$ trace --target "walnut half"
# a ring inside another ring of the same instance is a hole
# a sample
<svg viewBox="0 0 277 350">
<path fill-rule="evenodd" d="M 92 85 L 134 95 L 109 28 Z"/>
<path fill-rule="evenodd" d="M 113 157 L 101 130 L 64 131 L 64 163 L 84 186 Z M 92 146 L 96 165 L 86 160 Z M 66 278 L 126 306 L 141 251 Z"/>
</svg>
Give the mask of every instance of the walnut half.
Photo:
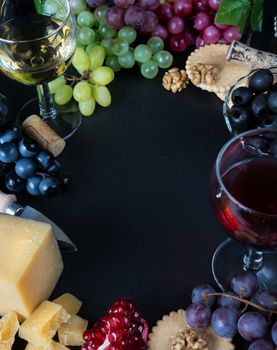
<svg viewBox="0 0 277 350">
<path fill-rule="evenodd" d="M 212 83 L 217 79 L 218 69 L 214 66 L 215 65 L 198 63 L 192 67 L 192 78 L 191 80 L 193 84 L 197 85 L 201 83 L 213 84 Z"/>
<path fill-rule="evenodd" d="M 206 340 L 201 337 L 197 332 L 197 331 L 190 328 L 186 328 L 184 331 L 180 332 L 174 337 L 172 341 L 170 350 L 209 350 L 208 344 Z"/>
<path fill-rule="evenodd" d="M 170 91 L 170 90 L 174 93 L 179 92 L 185 89 L 189 83 L 189 80 L 185 70 L 181 70 L 178 68 L 173 68 L 166 72 L 165 74 L 162 81 L 163 86 L 166 90 Z"/>
</svg>

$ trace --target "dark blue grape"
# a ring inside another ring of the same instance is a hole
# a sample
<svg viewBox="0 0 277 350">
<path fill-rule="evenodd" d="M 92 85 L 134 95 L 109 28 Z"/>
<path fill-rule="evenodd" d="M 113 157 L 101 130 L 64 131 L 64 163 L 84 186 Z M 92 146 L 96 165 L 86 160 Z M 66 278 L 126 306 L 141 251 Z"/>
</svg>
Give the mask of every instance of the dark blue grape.
<svg viewBox="0 0 277 350">
<path fill-rule="evenodd" d="M 10 163 L 4 163 L 0 161 L 0 176 L 4 176 L 10 172 L 14 167 L 14 164 Z"/>
<path fill-rule="evenodd" d="M 209 307 L 203 304 L 199 303 L 200 304 L 192 304 L 187 308 L 186 313 L 186 320 L 189 325 L 194 328 L 198 329 L 202 329 L 206 328 L 210 325 L 211 315 L 211 311 Z"/>
<path fill-rule="evenodd" d="M 232 298 L 232 296 L 237 296 L 238 295 L 231 291 L 228 291 L 223 293 L 226 294 L 230 295 L 230 297 L 226 296 L 219 296 L 217 300 L 218 307 L 219 306 L 228 307 L 234 309 L 234 310 L 238 310 L 240 307 L 240 302 Z"/>
<path fill-rule="evenodd" d="M 275 322 L 272 327 L 271 333 L 273 341 L 275 344 L 276 346 L 277 344 L 277 322 Z"/>
<path fill-rule="evenodd" d="M 236 105 L 240 106 L 248 104 L 252 101 L 253 97 L 253 93 L 250 88 L 246 87 L 239 87 L 233 91 L 231 98 L 232 98 L 232 102 Z"/>
<path fill-rule="evenodd" d="M 237 272 L 232 278 L 231 281 L 231 287 L 234 292 L 238 295 L 245 298 L 250 298 L 255 292 L 257 288 L 258 283 L 257 282 L 257 278 L 255 274 L 251 272 L 247 271 Z"/>
<path fill-rule="evenodd" d="M 197 286 L 193 289 L 191 297 L 192 303 L 203 303 L 209 306 L 210 307 L 212 307 L 215 301 L 216 297 L 214 296 L 210 296 L 207 298 L 205 298 L 205 294 L 214 293 L 215 293 L 215 291 L 213 287 L 208 284 L 205 284 Z"/>
<path fill-rule="evenodd" d="M 235 336 L 237 332 L 237 326 L 238 316 L 237 312 L 233 309 L 225 307 L 221 307 L 217 309 L 216 309 L 212 315 L 211 322 L 211 326 L 215 333 L 220 337 L 227 338 L 231 338 Z"/>
<path fill-rule="evenodd" d="M 36 155 L 40 148 L 37 142 L 31 138 L 27 137 L 24 137 L 20 140 L 19 145 L 19 151 L 22 157 L 33 157 Z"/>
<path fill-rule="evenodd" d="M 23 179 L 18 176 L 15 172 L 16 171 L 11 171 L 10 173 L 5 176 L 5 185 L 7 189 L 13 192 L 17 192 L 22 190 L 24 189 L 26 184 L 26 180 Z"/>
<path fill-rule="evenodd" d="M 262 93 L 267 91 L 270 90 L 273 84 L 274 78 L 272 72 L 268 69 L 259 69 L 249 78 L 249 82 L 248 84 L 251 90 L 255 93 Z"/>
<path fill-rule="evenodd" d="M 267 105 L 267 98 L 266 96 L 262 94 L 263 95 L 257 95 L 252 102 L 252 110 L 256 118 L 260 121 L 266 120 L 269 115 L 270 115 L 270 111 Z"/>
<path fill-rule="evenodd" d="M 27 179 L 35 174 L 36 169 L 36 165 L 32 158 L 22 158 L 16 162 L 15 169 L 15 171 L 19 177 L 26 179 Z"/>
<path fill-rule="evenodd" d="M 48 169 L 48 173 L 51 175 L 55 175 L 59 173 L 60 173 L 61 169 L 61 164 L 56 160 L 55 159 L 53 163 Z"/>
<path fill-rule="evenodd" d="M 20 126 L 19 126 L 15 123 L 13 123 L 8 126 L 8 130 L 9 130 L 15 133 L 16 137 L 18 138 L 20 137 L 22 133 L 21 134 L 21 130 Z"/>
<path fill-rule="evenodd" d="M 249 350 L 275 350 L 275 347 L 273 343 L 269 341 L 265 340 L 257 340 L 251 344 L 250 345 L 248 349 Z"/>
<path fill-rule="evenodd" d="M 61 184 L 62 190 L 66 191 L 71 186 L 72 180 L 71 176 L 67 174 L 66 174 L 63 173 L 58 176 L 58 180 L 59 180 Z"/>
<path fill-rule="evenodd" d="M 9 143 L 5 143 L 0 145 L 0 161 L 4 163 L 11 163 L 17 160 L 18 156 L 18 152 L 17 147 L 14 143 L 10 142 Z"/>
<path fill-rule="evenodd" d="M 17 137 L 15 133 L 13 131 L 9 130 L 6 130 L 0 133 L 0 144 L 2 144 L 10 142 L 15 141 Z"/>
<path fill-rule="evenodd" d="M 42 177 L 38 175 L 37 175 L 30 177 L 27 181 L 26 188 L 29 193 L 34 196 L 40 196 L 41 194 L 39 188 L 39 186 L 42 180 Z"/>
<path fill-rule="evenodd" d="M 53 154 L 46 150 L 42 150 L 37 154 L 35 158 L 40 168 L 41 168 L 44 170 L 48 170 L 53 164 L 55 160 Z"/>
<path fill-rule="evenodd" d="M 239 319 L 238 324 L 238 331 L 242 338 L 248 341 L 254 341 L 263 338 L 266 333 L 268 327 L 268 323 L 263 315 L 257 312 L 246 312 L 246 313 L 242 315 Z"/>
<path fill-rule="evenodd" d="M 259 290 L 261 291 L 257 291 L 253 296 L 251 300 L 255 303 L 265 308 L 273 311 L 277 311 L 277 293 L 271 290 Z"/>
<path fill-rule="evenodd" d="M 60 182 L 51 176 L 45 176 L 39 185 L 39 190 L 41 194 L 42 195 L 48 197 L 52 197 L 58 194 L 58 193 L 60 189 Z"/>
</svg>

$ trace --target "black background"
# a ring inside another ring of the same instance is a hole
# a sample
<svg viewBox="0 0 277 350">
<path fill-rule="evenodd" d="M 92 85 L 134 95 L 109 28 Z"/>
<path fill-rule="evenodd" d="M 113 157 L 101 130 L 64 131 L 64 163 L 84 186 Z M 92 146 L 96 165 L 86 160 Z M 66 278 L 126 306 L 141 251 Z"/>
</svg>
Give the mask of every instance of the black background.
<svg viewBox="0 0 277 350">
<path fill-rule="evenodd" d="M 20 200 L 35 207 L 56 222 L 74 241 L 79 249 L 77 254 L 64 255 L 65 269 L 52 297 L 70 291 L 84 302 L 81 314 L 90 320 L 90 325 L 105 313 L 107 307 L 118 297 L 130 298 L 134 301 L 141 313 L 151 326 L 164 315 L 179 308 L 186 308 L 190 301 L 191 290 L 195 285 L 206 282 L 214 284 L 211 272 L 211 260 L 214 250 L 226 237 L 218 225 L 211 210 L 209 198 L 209 178 L 212 166 L 221 147 L 230 137 L 222 116 L 222 102 L 214 95 L 192 86 L 178 94 L 172 94 L 163 89 L 161 82 L 163 70 L 154 81 L 143 78 L 138 69 L 117 73 L 115 81 L 110 85 L 113 100 L 112 106 L 106 109 L 98 107 L 93 117 L 85 119 L 77 132 L 68 142 L 63 154 L 59 157 L 64 167 L 73 177 L 73 185 L 68 192 L 54 199 L 35 198 L 25 195 L 19 196 Z M 7 95 L 10 113 L 15 117 L 19 109 L 27 100 L 35 95 L 35 89 L 21 85 L 4 77 L 0 77 L 1 92 Z M 276 1 L 265 0 L 266 9 L 263 33 L 254 35 L 253 46 L 270 51 L 277 49 L 277 43 L 273 38 L 273 17 L 277 12 Z M 175 66 L 185 67 L 186 54 L 175 56 Z"/>
</svg>

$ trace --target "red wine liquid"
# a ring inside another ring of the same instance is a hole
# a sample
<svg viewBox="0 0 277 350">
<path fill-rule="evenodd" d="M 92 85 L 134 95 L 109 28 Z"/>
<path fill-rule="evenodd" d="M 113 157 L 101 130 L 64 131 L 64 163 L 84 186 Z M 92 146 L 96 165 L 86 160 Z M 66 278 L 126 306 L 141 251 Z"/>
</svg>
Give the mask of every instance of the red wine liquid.
<svg viewBox="0 0 277 350">
<path fill-rule="evenodd" d="M 219 183 L 212 196 L 213 203 L 216 214 L 221 224 L 227 232 L 231 234 L 236 239 L 262 250 L 277 250 L 277 160 L 272 158 L 254 158 L 236 164 L 232 167 L 222 176 L 222 180 L 227 190 L 233 197 L 235 201 L 223 191 L 220 190 Z"/>
</svg>

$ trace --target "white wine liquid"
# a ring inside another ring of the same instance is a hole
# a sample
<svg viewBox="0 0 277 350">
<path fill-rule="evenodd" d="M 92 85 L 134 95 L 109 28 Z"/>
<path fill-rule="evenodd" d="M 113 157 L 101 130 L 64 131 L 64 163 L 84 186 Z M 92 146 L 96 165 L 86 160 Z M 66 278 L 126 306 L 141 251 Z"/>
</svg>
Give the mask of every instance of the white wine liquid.
<svg viewBox="0 0 277 350">
<path fill-rule="evenodd" d="M 0 25 L 0 38 L 12 41 L 16 41 L 18 43 L 0 42 L 0 69 L 11 78 L 28 85 L 35 85 L 50 81 L 54 79 L 65 71 L 69 65 L 75 49 L 75 42 L 74 35 L 69 27 L 65 24 L 61 27 L 62 23 L 59 19 L 48 16 L 36 14 L 20 18 L 20 17 L 10 20 Z"/>
</svg>

